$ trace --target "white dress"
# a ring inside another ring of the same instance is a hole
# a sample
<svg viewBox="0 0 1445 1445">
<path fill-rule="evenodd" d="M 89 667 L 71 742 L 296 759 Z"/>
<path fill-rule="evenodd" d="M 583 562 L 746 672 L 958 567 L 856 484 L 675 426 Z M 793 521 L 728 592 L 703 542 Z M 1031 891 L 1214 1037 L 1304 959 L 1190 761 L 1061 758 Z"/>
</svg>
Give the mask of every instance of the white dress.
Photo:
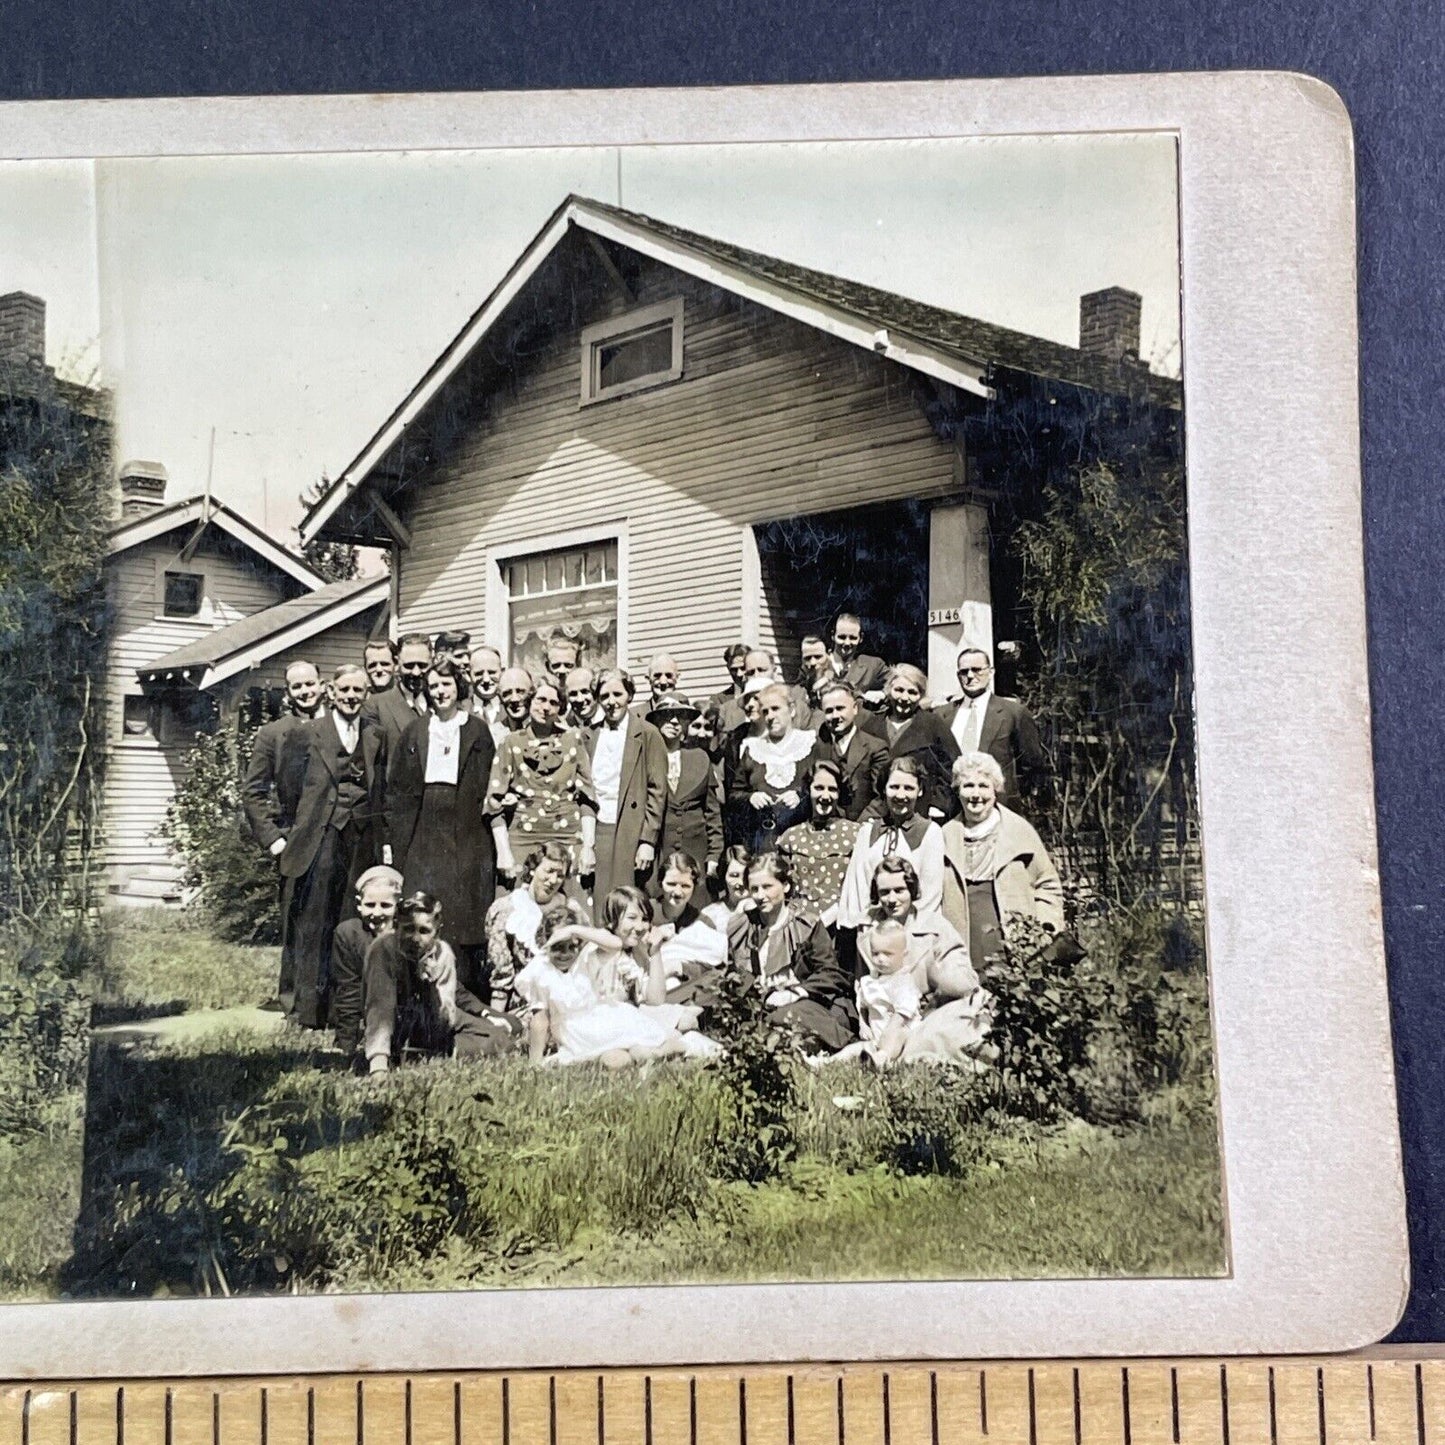
<svg viewBox="0 0 1445 1445">
<path fill-rule="evenodd" d="M 560 971 L 546 956 L 538 956 L 517 975 L 514 987 L 533 1012 L 546 1011 L 550 1033 L 557 1052 L 548 1059 L 560 1065 L 589 1061 L 616 1050 L 657 1049 L 678 1038 L 670 1022 L 642 1010 L 630 1002 L 602 999 L 581 959 L 567 972 Z"/>
<path fill-rule="evenodd" d="M 897 1021 L 909 1028 L 921 1018 L 922 993 L 911 969 L 905 968 L 886 975 L 866 974 L 858 979 L 855 986 L 861 1037 L 866 1042 L 877 1043 L 888 1025 Z"/>
<path fill-rule="evenodd" d="M 581 954 L 574 969 L 587 975 L 602 1003 L 621 1002 L 634 1007 L 643 1015 L 662 1024 L 671 1036 L 674 1031 L 681 1035 L 684 1051 L 689 1057 L 710 1057 L 721 1051 L 720 1046 L 695 1030 L 699 1010 L 695 1005 L 668 1003 L 653 1004 L 642 1002 L 647 983 L 647 976 L 641 965 L 625 953 L 603 949 L 592 943 Z"/>
</svg>

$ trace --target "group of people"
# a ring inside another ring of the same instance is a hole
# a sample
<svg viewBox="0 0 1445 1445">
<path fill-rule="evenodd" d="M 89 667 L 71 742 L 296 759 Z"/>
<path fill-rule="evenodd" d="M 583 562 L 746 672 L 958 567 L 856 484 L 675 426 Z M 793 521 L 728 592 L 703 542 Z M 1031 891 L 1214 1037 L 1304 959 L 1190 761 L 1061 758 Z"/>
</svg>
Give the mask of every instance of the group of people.
<svg viewBox="0 0 1445 1445">
<path fill-rule="evenodd" d="M 242 795 L 250 834 L 276 861 L 281 882 L 282 960 L 278 1002 L 299 1025 L 333 1029 L 338 1048 L 382 1073 L 410 1054 L 494 1055 L 523 1050 L 540 1064 L 596 1060 L 616 1068 L 673 1054 L 707 1057 L 720 1047 L 708 1031 L 728 969 L 754 980 L 767 1015 L 797 1031 L 810 1058 L 922 1059 L 978 1067 L 990 1056 L 991 999 L 983 981 L 1017 914 L 1062 929 L 1062 884 L 1038 834 L 1019 810 L 1049 771 L 1036 723 L 1020 703 L 994 694 L 990 653 L 967 642 L 957 652 L 958 697 L 931 707 L 922 671 L 863 653 L 860 619 L 844 613 L 828 638 L 803 638 L 799 677 L 785 681 L 768 651 L 739 642 L 723 654 L 731 686 L 695 704 L 683 693 L 677 661 L 663 653 L 650 661 L 645 699 L 626 670 L 587 667 L 574 640 L 556 635 L 534 673 L 455 632 L 373 641 L 324 686 L 315 666 L 299 661 L 286 671 L 287 712 L 255 731 Z"/>
</svg>

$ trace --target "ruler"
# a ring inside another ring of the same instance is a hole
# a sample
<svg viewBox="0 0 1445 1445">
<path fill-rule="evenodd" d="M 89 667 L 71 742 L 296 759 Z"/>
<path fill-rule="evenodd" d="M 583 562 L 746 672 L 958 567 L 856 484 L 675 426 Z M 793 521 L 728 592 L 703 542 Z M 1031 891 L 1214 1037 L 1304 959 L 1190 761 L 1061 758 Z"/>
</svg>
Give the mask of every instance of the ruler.
<svg viewBox="0 0 1445 1445">
<path fill-rule="evenodd" d="M 1334 1445 L 1338 1442 L 1445 1445 L 1445 1360 L 1376 1351 L 1344 1357 L 1261 1359 L 730 1367 L 682 1369 L 157 1380 L 7 1385 L 0 1396 L 0 1441 L 7 1445 Z"/>
</svg>

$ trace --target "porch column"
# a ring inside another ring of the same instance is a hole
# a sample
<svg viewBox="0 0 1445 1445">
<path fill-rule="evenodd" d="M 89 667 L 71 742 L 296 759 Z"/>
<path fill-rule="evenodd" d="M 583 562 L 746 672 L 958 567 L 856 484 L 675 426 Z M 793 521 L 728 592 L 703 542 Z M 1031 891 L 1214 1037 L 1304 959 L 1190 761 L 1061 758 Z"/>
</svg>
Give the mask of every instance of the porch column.
<svg viewBox="0 0 1445 1445">
<path fill-rule="evenodd" d="M 930 518 L 927 665 L 931 698 L 939 702 L 956 692 L 955 656 L 964 640 L 984 646 L 992 657 L 993 637 L 989 568 L 988 506 L 976 503 L 935 506 Z"/>
</svg>

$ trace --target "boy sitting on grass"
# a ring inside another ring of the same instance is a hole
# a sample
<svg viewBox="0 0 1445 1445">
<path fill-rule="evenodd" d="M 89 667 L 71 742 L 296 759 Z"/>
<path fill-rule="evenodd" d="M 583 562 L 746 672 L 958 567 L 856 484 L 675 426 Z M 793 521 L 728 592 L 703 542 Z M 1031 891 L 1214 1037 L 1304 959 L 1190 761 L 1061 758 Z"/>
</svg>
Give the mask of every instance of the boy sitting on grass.
<svg viewBox="0 0 1445 1445">
<path fill-rule="evenodd" d="M 431 895 L 420 890 L 403 899 L 397 907 L 396 930 L 376 937 L 368 949 L 365 962 L 365 1052 L 370 1074 L 386 1073 L 401 1058 L 404 1047 L 427 1055 L 475 1058 L 498 1056 L 516 1051 L 522 1034 L 521 1024 L 506 1014 L 485 1006 L 458 981 L 455 956 L 450 946 L 440 937 L 441 903 Z"/>
<path fill-rule="evenodd" d="M 329 1020 L 336 1046 L 349 1061 L 360 1048 L 364 1015 L 363 991 L 364 965 L 367 952 L 373 940 L 392 929 L 403 881 L 401 873 L 391 867 L 380 865 L 364 870 L 354 885 L 357 916 L 345 919 L 334 930 L 331 958 Z"/>
</svg>

